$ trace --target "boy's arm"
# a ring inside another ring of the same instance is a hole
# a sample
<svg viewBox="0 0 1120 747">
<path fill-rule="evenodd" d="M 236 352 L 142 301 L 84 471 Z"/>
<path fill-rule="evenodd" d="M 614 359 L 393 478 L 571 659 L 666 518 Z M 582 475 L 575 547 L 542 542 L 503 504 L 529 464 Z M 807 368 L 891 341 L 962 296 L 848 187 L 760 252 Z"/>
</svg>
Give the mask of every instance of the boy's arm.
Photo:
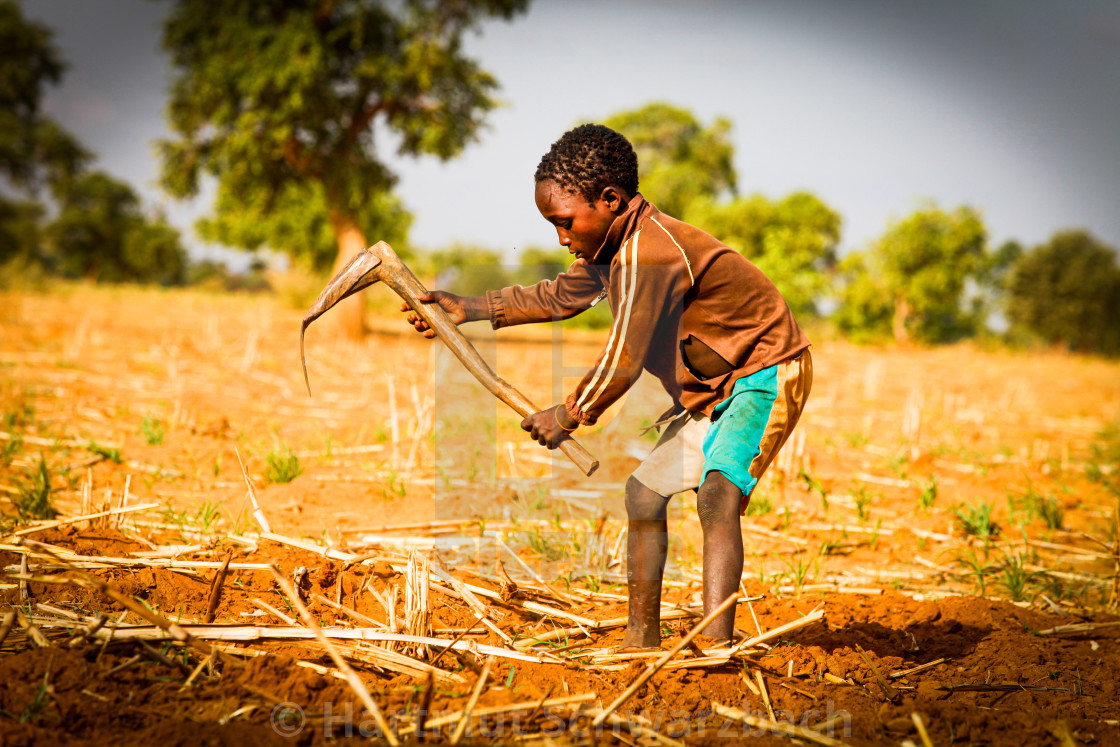
<svg viewBox="0 0 1120 747">
<path fill-rule="evenodd" d="M 555 321 L 572 317 L 593 306 L 603 295 L 603 285 L 597 274 L 581 259 L 576 259 L 568 269 L 553 280 L 543 280 L 529 287 L 513 286 L 486 293 L 487 315 L 494 329 L 520 324 Z"/>
<path fill-rule="evenodd" d="M 640 232 L 621 248 L 620 264 L 615 271 L 619 273 L 620 300 L 606 345 L 593 366 L 565 402 L 566 414 L 578 425 L 590 425 L 631 387 L 643 370 L 657 329 L 662 320 L 681 309 L 684 294 L 692 284 L 685 265 L 675 256 L 643 237 Z"/>
</svg>

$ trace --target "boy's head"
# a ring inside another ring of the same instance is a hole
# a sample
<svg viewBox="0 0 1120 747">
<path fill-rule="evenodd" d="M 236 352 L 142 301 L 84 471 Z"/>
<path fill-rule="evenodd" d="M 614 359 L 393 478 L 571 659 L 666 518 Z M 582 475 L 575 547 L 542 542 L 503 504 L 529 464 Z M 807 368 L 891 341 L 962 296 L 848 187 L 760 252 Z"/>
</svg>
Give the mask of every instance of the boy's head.
<svg viewBox="0 0 1120 747">
<path fill-rule="evenodd" d="M 556 227 L 560 243 L 577 257 L 589 260 L 602 244 L 615 217 L 625 210 L 630 200 L 638 191 L 637 157 L 631 145 L 624 136 L 602 125 L 584 124 L 566 132 L 541 160 L 535 173 L 537 206 L 544 217 Z"/>
</svg>

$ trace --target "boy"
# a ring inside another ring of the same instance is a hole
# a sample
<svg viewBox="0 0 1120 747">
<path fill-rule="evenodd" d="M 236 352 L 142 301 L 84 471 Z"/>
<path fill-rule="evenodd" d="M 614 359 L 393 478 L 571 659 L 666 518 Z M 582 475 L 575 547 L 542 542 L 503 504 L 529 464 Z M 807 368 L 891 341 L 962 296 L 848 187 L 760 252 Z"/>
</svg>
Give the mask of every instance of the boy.
<svg viewBox="0 0 1120 747">
<path fill-rule="evenodd" d="M 629 479 L 626 488 L 629 614 L 623 647 L 660 646 L 660 593 L 667 548 L 667 502 L 673 494 L 697 489 L 697 509 L 703 532 L 703 598 L 705 615 L 738 590 L 744 561 L 739 519 L 757 482 L 795 426 L 811 387 L 812 367 L 808 344 L 779 291 L 750 261 L 698 229 L 661 213 L 638 193 L 637 156 L 624 136 L 606 127 L 587 123 L 565 133 L 542 159 L 536 171 L 536 204 L 543 217 L 555 226 L 560 243 L 577 258 L 565 273 L 527 288 L 516 286 L 469 298 L 434 290 L 419 300 L 439 303 L 457 323 L 488 319 L 493 327 L 570 318 L 606 297 L 615 316 L 605 348 L 566 402 L 526 417 L 521 426 L 539 443 L 554 448 L 580 426 L 590 425 L 647 370 L 661 381 L 675 405 L 658 423 L 664 429 L 656 446 Z M 735 606 L 710 623 L 705 634 L 723 641 L 733 638 Z M 406 319 L 429 338 L 435 335 L 414 312 Z"/>
</svg>

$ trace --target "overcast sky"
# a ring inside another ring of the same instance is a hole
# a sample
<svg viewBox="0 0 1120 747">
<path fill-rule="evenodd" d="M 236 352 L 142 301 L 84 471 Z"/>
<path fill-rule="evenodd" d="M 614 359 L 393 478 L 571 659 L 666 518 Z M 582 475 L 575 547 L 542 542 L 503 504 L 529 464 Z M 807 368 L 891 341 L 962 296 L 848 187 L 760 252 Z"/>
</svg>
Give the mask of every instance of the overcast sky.
<svg viewBox="0 0 1120 747">
<path fill-rule="evenodd" d="M 452 163 L 393 159 L 403 199 L 416 216 L 411 239 L 422 248 L 464 241 L 504 251 L 511 259 L 518 247 L 555 245 L 555 233 L 536 211 L 532 197 L 532 171 L 550 143 L 572 125 L 658 100 L 689 108 L 706 123 L 721 115 L 732 120 L 740 191 L 778 197 L 798 188 L 815 192 L 844 216 L 844 249 L 859 248 L 928 199 L 948 209 L 966 203 L 983 211 L 994 243 L 1013 238 L 1033 245 L 1062 228 L 1085 227 L 1112 246 L 1120 246 L 1120 8 L 1116 0 L 938 0 L 694 0 L 690 2 L 538 0 L 513 23 L 490 23 L 467 47 L 499 79 L 504 107 L 494 112 L 481 141 Z M 152 140 L 166 134 L 162 115 L 170 68 L 159 48 L 160 22 L 169 5 L 138 0 L 28 0 L 25 14 L 50 25 L 71 69 L 48 99 L 48 110 L 101 156 L 97 166 L 134 184 L 150 202 L 162 204 L 192 246 L 191 224 L 209 209 L 208 198 L 179 204 L 159 193 Z"/>
</svg>

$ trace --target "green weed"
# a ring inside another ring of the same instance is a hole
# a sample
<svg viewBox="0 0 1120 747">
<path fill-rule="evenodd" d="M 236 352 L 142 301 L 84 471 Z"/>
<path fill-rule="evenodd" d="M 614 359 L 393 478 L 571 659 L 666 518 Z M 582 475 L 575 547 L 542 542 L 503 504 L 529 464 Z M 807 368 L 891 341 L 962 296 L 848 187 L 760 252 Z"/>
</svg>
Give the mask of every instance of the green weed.
<svg viewBox="0 0 1120 747">
<path fill-rule="evenodd" d="M 773 509 L 772 503 L 768 497 L 759 495 L 751 497 L 745 512 L 745 516 L 760 516 L 770 513 Z"/>
<path fill-rule="evenodd" d="M 1113 422 L 1097 434 L 1097 441 L 1092 444 L 1093 457 L 1086 465 L 1086 475 L 1092 481 L 1103 485 L 1116 494 L 1120 496 L 1120 479 L 1116 476 L 1120 474 L 1120 422 Z"/>
<path fill-rule="evenodd" d="M 1048 528 L 1054 530 L 1062 529 L 1064 522 L 1064 506 L 1060 500 L 1052 496 L 1046 496 L 1039 504 L 1038 509 L 1041 517 Z"/>
<path fill-rule="evenodd" d="M 162 421 L 145 415 L 142 420 L 140 426 L 140 432 L 148 445 L 157 446 L 162 444 L 165 436 L 165 427 Z"/>
<path fill-rule="evenodd" d="M 266 454 L 266 477 L 270 483 L 288 483 L 303 473 L 298 459 L 289 447 L 279 446 Z"/>
<path fill-rule="evenodd" d="M 31 722 L 39 722 L 44 716 L 41 711 L 47 702 L 47 697 L 51 691 L 48 679 L 49 677 L 49 668 L 38 688 L 34 699 L 26 705 L 18 718 L 19 723 L 24 724 Z M 58 719 L 57 714 L 53 718 Z"/>
<path fill-rule="evenodd" d="M 644 418 L 641 423 L 640 429 L 641 437 L 645 440 L 655 442 L 660 438 L 660 434 L 653 421 L 646 418 Z"/>
<path fill-rule="evenodd" d="M 1030 552 L 1025 549 L 1022 553 L 1011 555 L 1006 555 L 1003 561 L 999 564 L 1000 572 L 999 584 L 1006 590 L 1010 599 L 1016 602 L 1027 601 L 1028 593 L 1028 587 L 1039 574 L 1026 570 L 1026 566 L 1030 559 Z"/>
<path fill-rule="evenodd" d="M 866 521 L 869 517 L 869 506 L 872 500 L 872 495 L 866 488 L 861 486 L 858 490 L 852 490 L 850 492 L 855 502 L 858 516 L 861 521 Z"/>
<path fill-rule="evenodd" d="M 1028 483 L 1027 492 L 1022 496 L 1008 495 L 1008 504 L 1012 514 L 1029 523 L 1040 517 L 1049 529 L 1061 529 L 1063 525 L 1065 508 L 1061 501 L 1053 496 L 1041 493 Z"/>
<path fill-rule="evenodd" d="M 978 596 L 986 597 L 987 576 L 997 565 L 989 561 L 985 551 L 983 560 L 978 556 L 973 548 L 968 548 L 967 554 L 960 550 L 956 557 L 956 562 L 964 567 L 972 578 L 978 590 Z"/>
<path fill-rule="evenodd" d="M 123 458 L 119 448 L 111 448 L 101 446 L 91 439 L 87 447 L 89 451 L 105 460 L 118 464 L 123 464 Z"/>
<path fill-rule="evenodd" d="M 199 525 L 203 532 L 209 533 L 220 519 L 221 513 L 218 503 L 213 503 L 206 500 L 198 510 L 195 517 L 195 523 Z"/>
<path fill-rule="evenodd" d="M 803 554 L 798 554 L 796 564 L 785 558 L 782 559 L 783 563 L 789 570 L 789 577 L 795 590 L 795 596 L 800 596 L 807 580 L 813 572 L 818 560 L 817 558 L 808 558 Z"/>
<path fill-rule="evenodd" d="M 817 493 L 820 497 L 823 510 L 827 512 L 829 508 L 829 504 L 826 491 L 822 483 L 811 475 L 802 467 L 797 476 L 805 482 L 805 490 L 810 493 Z"/>
<path fill-rule="evenodd" d="M 991 514 L 992 508 L 991 504 L 984 503 L 974 506 L 958 506 L 953 508 L 953 512 L 957 519 L 963 531 L 967 534 L 986 540 L 998 534 L 999 528 L 992 518 Z"/>
<path fill-rule="evenodd" d="M 14 456 L 22 449 L 23 443 L 22 437 L 18 434 L 14 433 L 10 433 L 10 437 L 6 440 L 0 443 L 0 466 L 7 467 L 11 462 Z"/>
<path fill-rule="evenodd" d="M 938 494 L 938 486 L 935 476 L 931 476 L 929 482 L 922 488 L 922 492 L 919 496 L 919 505 L 927 513 L 931 511 Z"/>
<path fill-rule="evenodd" d="M 11 499 L 16 509 L 19 521 L 25 523 L 33 520 L 54 519 L 58 514 L 51 501 L 51 479 L 50 472 L 44 457 L 41 454 L 38 468 L 27 470 L 26 474 L 28 479 L 19 486 L 19 494 Z"/>
</svg>

